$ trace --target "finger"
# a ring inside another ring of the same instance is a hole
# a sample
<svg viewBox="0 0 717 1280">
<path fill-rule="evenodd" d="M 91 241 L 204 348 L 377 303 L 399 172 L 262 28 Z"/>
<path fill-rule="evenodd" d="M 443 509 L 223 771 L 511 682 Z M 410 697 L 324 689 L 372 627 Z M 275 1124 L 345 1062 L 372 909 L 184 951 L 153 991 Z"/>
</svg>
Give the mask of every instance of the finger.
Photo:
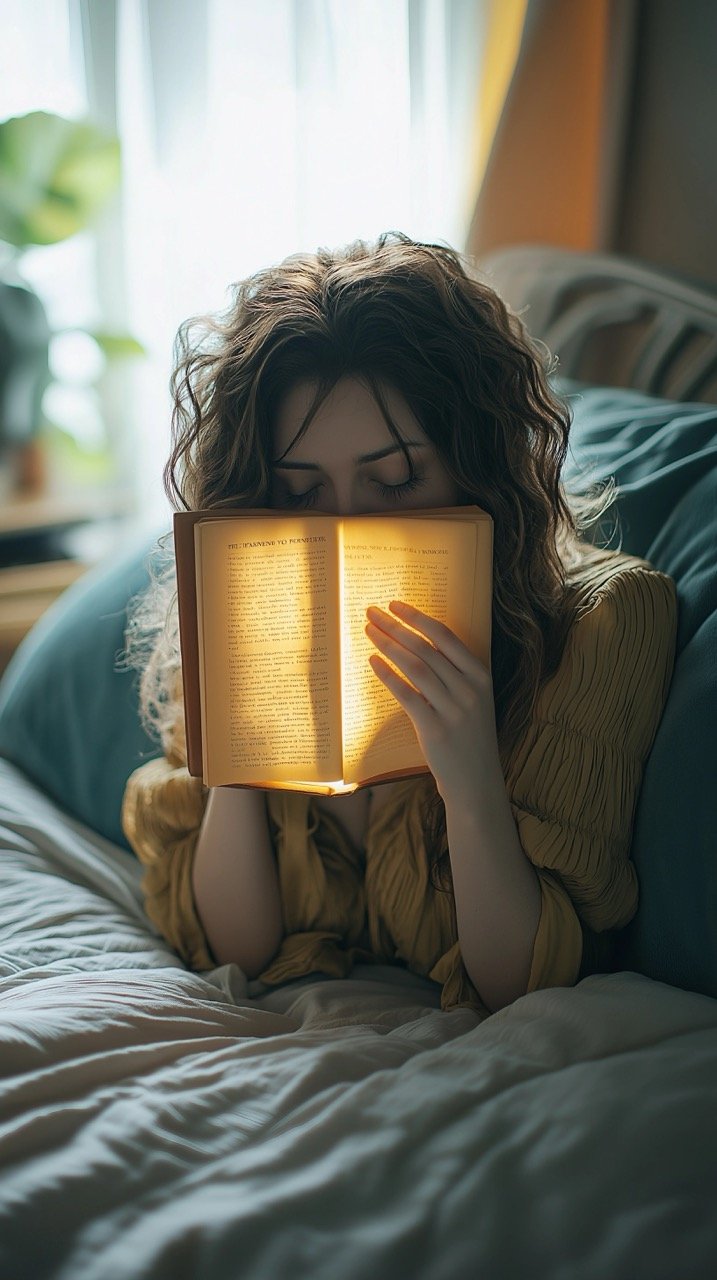
<svg viewBox="0 0 717 1280">
<path fill-rule="evenodd" d="M 391 600 L 388 608 L 400 619 L 426 636 L 453 664 L 458 670 L 471 670 L 476 666 L 486 669 L 449 627 L 403 601 Z"/>
<path fill-rule="evenodd" d="M 440 713 L 446 713 L 456 701 L 438 673 L 417 654 L 408 650 L 403 644 L 369 623 L 365 629 L 367 635 L 382 653 L 398 668 L 400 672 L 418 691 L 426 702 Z"/>
<path fill-rule="evenodd" d="M 425 722 L 426 715 L 431 714 L 432 710 L 420 692 L 413 689 L 379 654 L 370 654 L 368 660 L 374 672 L 396 698 L 399 703 L 409 716 L 416 727 L 421 728 Z"/>
<path fill-rule="evenodd" d="M 454 698 L 460 698 L 465 692 L 466 681 L 475 678 L 475 671 L 461 670 L 440 648 L 408 626 L 384 611 L 372 607 L 367 610 L 367 614 L 383 632 L 398 640 L 410 651 L 422 659 L 424 663 L 433 670 Z M 467 660 L 473 657 L 466 651 Z M 458 646 L 463 644 L 454 637 Z"/>
</svg>

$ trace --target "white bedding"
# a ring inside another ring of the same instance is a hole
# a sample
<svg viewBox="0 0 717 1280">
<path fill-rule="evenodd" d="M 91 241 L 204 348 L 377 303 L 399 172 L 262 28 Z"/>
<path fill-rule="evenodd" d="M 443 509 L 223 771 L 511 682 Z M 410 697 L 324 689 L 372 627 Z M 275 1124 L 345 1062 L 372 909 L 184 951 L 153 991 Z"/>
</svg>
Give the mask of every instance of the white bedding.
<svg viewBox="0 0 717 1280">
<path fill-rule="evenodd" d="M 0 1275 L 5 1280 L 181 1280 L 192 1277 L 262 1280 L 444 1280 L 554 1277 L 563 1280 L 706 1280 L 717 1272 L 717 1001 L 627 973 L 588 978 L 575 988 L 533 992 L 481 1024 L 471 1011 L 440 1012 L 438 986 L 397 968 L 358 968 L 347 981 L 304 979 L 265 995 L 233 965 L 201 975 L 188 973 L 143 916 L 137 860 L 64 815 L 14 768 L 0 760 Z"/>
</svg>

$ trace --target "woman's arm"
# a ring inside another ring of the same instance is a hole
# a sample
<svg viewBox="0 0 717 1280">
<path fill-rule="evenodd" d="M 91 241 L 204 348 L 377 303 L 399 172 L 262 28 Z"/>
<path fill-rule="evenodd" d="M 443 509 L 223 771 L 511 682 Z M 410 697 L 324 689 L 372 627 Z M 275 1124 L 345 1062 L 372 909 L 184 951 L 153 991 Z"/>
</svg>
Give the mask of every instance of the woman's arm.
<svg viewBox="0 0 717 1280">
<path fill-rule="evenodd" d="M 227 787 L 211 788 L 197 843 L 192 868 L 192 886 L 197 912 L 218 964 L 236 963 L 251 980 L 266 968 L 279 948 L 283 934 L 278 871 L 270 834 L 264 791 Z"/>
<path fill-rule="evenodd" d="M 522 849 L 502 774 L 498 767 L 492 774 L 488 770 L 477 779 L 468 805 L 464 796 L 444 796 L 449 850 L 456 909 L 458 933 L 465 970 L 491 1013 L 499 1010 L 526 993 L 542 904 L 540 884 L 537 872 Z"/>
<path fill-rule="evenodd" d="M 655 736 L 668 691 L 675 654 L 678 615 L 675 582 L 643 561 L 618 559 L 610 579 L 596 581 L 595 602 L 578 620 L 558 675 L 540 691 L 509 797 L 498 754 L 489 674 L 446 627 L 411 608 L 390 606 L 432 642 L 401 629 L 390 615 L 370 609 L 377 623 L 368 633 L 412 683 L 408 684 L 377 656 L 369 661 L 411 718 L 444 802 L 461 954 L 466 971 L 486 1007 L 496 1010 L 524 992 L 548 985 L 572 985 L 580 971 L 584 928 L 597 932 L 623 928 L 635 914 L 638 897 L 637 875 L 629 857 L 634 813 L 643 769 Z"/>
<path fill-rule="evenodd" d="M 400 602 L 390 602 L 393 615 L 370 607 L 367 634 L 411 682 L 410 686 L 377 654 L 368 658 L 374 670 L 411 717 L 425 757 L 445 805 L 448 842 L 461 953 L 466 972 L 485 1006 L 494 1013 L 527 992 L 533 950 L 541 915 L 542 897 L 538 875 L 523 851 L 505 787 L 498 750 L 491 677 L 487 669 L 443 624 Z M 412 632 L 401 626 L 404 617 Z"/>
</svg>

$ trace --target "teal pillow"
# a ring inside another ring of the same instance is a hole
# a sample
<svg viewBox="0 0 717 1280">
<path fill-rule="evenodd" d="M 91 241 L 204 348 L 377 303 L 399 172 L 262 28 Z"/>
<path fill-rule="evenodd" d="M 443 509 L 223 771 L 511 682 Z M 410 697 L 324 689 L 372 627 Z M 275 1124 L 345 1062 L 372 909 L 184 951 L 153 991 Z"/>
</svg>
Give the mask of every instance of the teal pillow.
<svg viewBox="0 0 717 1280">
<path fill-rule="evenodd" d="M 632 391 L 589 387 L 563 381 L 561 388 L 572 407 L 571 458 L 564 473 L 567 484 L 579 490 L 587 478 L 602 479 L 614 474 L 621 489 L 617 504 L 619 527 L 607 543 L 644 558 L 676 580 L 679 610 L 676 661 L 666 707 L 645 769 L 636 811 L 632 852 L 640 884 L 640 905 L 633 922 L 617 935 L 617 968 L 636 970 L 655 979 L 717 997 L 717 859 L 714 852 L 717 827 L 717 439 L 717 407 L 703 404 L 675 404 Z M 603 541 L 611 524 L 609 520 L 602 528 Z"/>
<path fill-rule="evenodd" d="M 145 535 L 122 553 L 85 574 L 49 608 L 16 651 L 0 683 L 0 754 L 16 765 L 66 811 L 108 839 L 127 848 L 120 824 L 120 809 L 126 778 L 138 765 L 162 753 L 158 743 L 149 739 L 139 723 L 136 672 L 115 670 L 115 660 L 123 646 L 127 603 L 148 581 L 148 558 L 157 542 Z"/>
</svg>

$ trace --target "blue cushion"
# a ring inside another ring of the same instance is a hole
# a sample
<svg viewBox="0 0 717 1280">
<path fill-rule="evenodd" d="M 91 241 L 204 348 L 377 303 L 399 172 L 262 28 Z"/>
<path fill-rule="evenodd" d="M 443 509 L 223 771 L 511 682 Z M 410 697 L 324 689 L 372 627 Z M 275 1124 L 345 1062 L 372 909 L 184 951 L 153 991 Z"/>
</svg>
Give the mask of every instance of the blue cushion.
<svg viewBox="0 0 717 1280">
<path fill-rule="evenodd" d="M 572 458 L 564 473 L 566 481 L 577 489 L 578 466 L 587 470 L 592 479 L 615 475 L 621 489 L 618 505 L 622 550 L 646 558 L 676 581 L 679 609 L 676 662 L 666 707 L 646 766 L 636 811 L 632 852 L 640 884 L 640 906 L 632 923 L 618 935 L 617 965 L 675 985 L 717 997 L 717 859 L 714 852 L 717 827 L 717 547 L 717 407 L 700 404 L 674 404 L 631 391 L 588 387 L 562 382 L 574 415 L 571 443 Z M 619 530 L 609 543 L 618 546 Z"/>
<path fill-rule="evenodd" d="M 144 536 L 108 563 L 98 565 L 76 582 L 49 608 L 16 651 L 0 683 L 0 754 L 18 766 L 65 810 L 107 838 L 127 848 L 120 824 L 120 806 L 127 777 L 139 764 L 162 753 L 158 743 L 149 739 L 138 723 L 137 673 L 114 670 L 115 658 L 123 647 L 127 601 L 148 582 L 147 558 L 157 539 Z"/>
</svg>

